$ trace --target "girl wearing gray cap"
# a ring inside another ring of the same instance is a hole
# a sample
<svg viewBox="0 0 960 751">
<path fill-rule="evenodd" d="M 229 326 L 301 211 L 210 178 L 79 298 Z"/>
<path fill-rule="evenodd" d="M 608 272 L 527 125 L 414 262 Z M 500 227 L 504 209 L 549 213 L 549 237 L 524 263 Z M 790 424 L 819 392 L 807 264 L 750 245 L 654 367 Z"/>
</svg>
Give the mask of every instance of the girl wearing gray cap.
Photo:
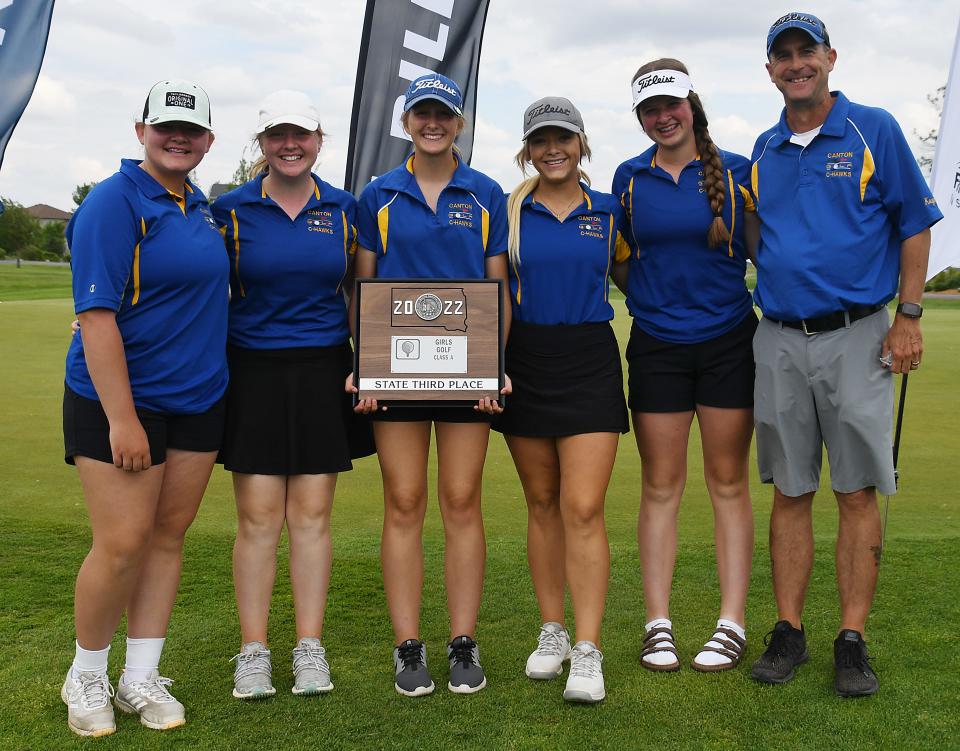
<svg viewBox="0 0 960 751">
<path fill-rule="evenodd" d="M 744 280 L 746 262 L 744 227 L 752 218 L 753 202 L 749 192 L 749 160 L 717 148 L 709 135 L 706 114 L 682 62 L 664 58 L 642 66 L 632 78 L 634 112 L 654 146 L 617 168 L 613 189 L 628 212 L 631 255 L 613 271 L 626 288 L 627 306 L 634 319 L 626 355 L 629 368 L 629 401 L 643 471 L 638 533 L 647 620 L 641 659 L 641 665 L 652 671 L 673 671 L 681 668 L 668 609 L 676 553 L 677 517 L 685 482 L 688 438 L 694 415 L 699 423 L 707 488 L 713 504 L 721 607 L 716 628 L 691 663 L 697 671 L 722 671 L 737 667 L 745 648 L 744 612 L 753 550 L 753 521 L 748 481 L 748 456 L 751 442 L 754 368 L 751 339 L 758 324 Z"/>
<path fill-rule="evenodd" d="M 528 508 L 528 557 L 542 620 L 537 647 L 527 660 L 526 674 L 533 679 L 553 679 L 562 673 L 564 660 L 571 660 L 564 696 L 568 701 L 597 702 L 606 696 L 599 643 L 609 572 L 609 551 L 603 517 L 605 495 L 614 463 L 620 433 L 628 431 L 619 349 L 610 324 L 614 312 L 608 300 L 608 272 L 615 260 L 624 260 L 630 251 L 619 231 L 625 217 L 614 196 L 592 190 L 579 163 L 590 155 L 581 114 L 568 99 L 550 96 L 533 103 L 524 114 L 523 147 L 515 159 L 523 172 L 531 164 L 538 174 L 520 183 L 508 201 L 512 326 L 504 367 L 511 375 L 514 391 L 509 407 L 493 426 L 505 436 L 523 486 Z M 576 624 L 574 646 L 564 625 L 564 585 L 570 588 Z"/>
</svg>

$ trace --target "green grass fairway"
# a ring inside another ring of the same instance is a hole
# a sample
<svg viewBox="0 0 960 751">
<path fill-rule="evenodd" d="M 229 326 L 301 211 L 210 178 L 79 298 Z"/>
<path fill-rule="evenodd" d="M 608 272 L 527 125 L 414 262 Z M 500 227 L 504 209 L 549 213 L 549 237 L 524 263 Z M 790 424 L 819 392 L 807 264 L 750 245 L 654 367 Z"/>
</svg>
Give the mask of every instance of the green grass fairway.
<svg viewBox="0 0 960 751">
<path fill-rule="evenodd" d="M 564 679 L 541 683 L 526 679 L 522 669 L 540 625 L 525 560 L 525 511 L 517 476 L 500 436 L 492 436 L 486 469 L 484 502 L 488 547 L 487 576 L 478 637 L 490 686 L 474 697 L 448 693 L 443 646 L 448 636 L 442 577 L 442 530 L 435 500 L 431 504 L 425 531 L 426 569 L 422 629 L 438 691 L 417 701 L 398 696 L 392 688 L 392 638 L 381 581 L 378 551 L 382 501 L 377 461 L 368 458 L 340 480 L 333 518 L 334 566 L 325 634 L 336 690 L 325 696 L 305 700 L 291 695 L 290 655 L 295 635 L 284 548 L 273 606 L 271 639 L 278 696 L 256 704 L 232 699 L 232 663 L 239 642 L 230 571 L 235 519 L 229 476 L 218 468 L 187 540 L 183 579 L 162 668 L 189 712 L 187 726 L 164 734 L 149 730 L 121 714 L 114 737 L 85 741 L 69 733 L 58 692 L 73 652 L 72 602 L 74 578 L 91 540 L 76 472 L 63 463 L 60 418 L 63 373 L 72 309 L 65 270 L 0 267 L 0 379 L 4 415 L 0 425 L 0 579 L 2 583 L 0 683 L 5 697 L 0 719 L 0 749 L 311 749 L 617 749 L 926 749 L 960 749 L 960 660 L 956 637 L 960 622 L 960 522 L 957 477 L 960 420 L 956 371 L 960 356 L 960 304 L 937 304 L 923 317 L 927 351 L 921 371 L 911 377 L 901 460 L 903 490 L 891 501 L 886 551 L 868 637 L 882 685 L 877 697 L 840 701 L 832 692 L 832 642 L 839 622 L 832 555 L 837 514 L 830 492 L 822 492 L 816 507 L 817 560 L 805 613 L 812 659 L 786 687 L 757 686 L 747 671 L 775 617 L 765 539 L 771 491 L 754 482 L 757 547 L 748 616 L 748 664 L 731 673 L 704 676 L 686 666 L 711 631 L 718 605 L 710 506 L 704 490 L 698 438 L 691 440 L 688 487 L 682 510 L 672 615 L 684 669 L 675 674 L 652 674 L 638 666 L 644 613 L 634 531 L 639 491 L 639 462 L 632 435 L 623 437 L 606 509 L 613 565 L 603 643 L 608 699 L 600 706 L 569 706 L 561 700 Z M 119 637 L 111 655 L 111 677 L 118 676 L 124 649 Z M 617 332 L 624 342 L 629 323 L 618 301 Z"/>
</svg>

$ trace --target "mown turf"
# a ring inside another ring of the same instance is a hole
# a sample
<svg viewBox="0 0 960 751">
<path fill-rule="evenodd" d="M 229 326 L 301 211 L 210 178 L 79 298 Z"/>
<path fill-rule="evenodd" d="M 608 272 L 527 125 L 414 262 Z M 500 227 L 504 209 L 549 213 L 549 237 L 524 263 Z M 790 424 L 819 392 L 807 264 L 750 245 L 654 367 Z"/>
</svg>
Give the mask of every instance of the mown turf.
<svg viewBox="0 0 960 751">
<path fill-rule="evenodd" d="M 870 700 L 839 700 L 832 695 L 831 644 L 838 624 L 832 553 L 837 514 L 827 492 L 816 506 L 817 557 L 806 614 L 812 659 L 794 682 L 780 688 L 754 685 L 745 671 L 705 676 L 686 668 L 677 674 L 655 675 L 638 668 L 643 602 L 634 539 L 640 468 L 631 436 L 623 437 L 606 513 L 614 561 L 603 643 L 608 699 L 599 707 L 568 706 L 561 701 L 562 682 L 529 682 L 521 671 L 539 625 L 524 554 L 525 515 L 514 468 L 500 438 L 493 436 L 484 480 L 488 562 L 479 636 L 490 687 L 474 697 L 454 696 L 441 687 L 432 697 L 413 701 L 392 691 L 391 638 L 378 561 L 381 496 L 376 461 L 368 458 L 340 480 L 333 522 L 335 557 L 325 637 L 337 687 L 331 695 L 305 700 L 290 695 L 289 654 L 294 638 L 290 590 L 283 562 L 273 603 L 271 633 L 278 697 L 251 705 L 231 699 L 231 663 L 239 639 L 229 570 L 235 523 L 229 479 L 219 468 L 187 541 L 183 581 L 162 666 L 188 710 L 188 726 L 161 735 L 122 715 L 116 736 L 87 742 L 69 734 L 58 690 L 72 653 L 72 590 L 75 573 L 89 545 L 89 532 L 76 473 L 62 462 L 59 410 L 71 304 L 63 299 L 0 304 L 0 381 L 5 405 L 0 431 L 0 581 L 2 585 L 0 677 L 6 699 L 0 717 L 0 750 L 103 747 L 113 749 L 447 749 L 763 749 L 958 749 L 960 673 L 954 634 L 960 622 L 956 472 L 957 436 L 956 364 L 960 353 L 960 306 L 935 307 L 923 320 L 928 349 L 923 368 L 911 380 L 902 453 L 902 492 L 893 498 L 877 601 L 868 636 L 883 688 Z M 695 437 L 691 444 L 688 488 L 681 513 L 680 544 L 672 608 L 681 655 L 688 662 L 711 629 L 717 605 L 711 517 L 702 482 L 702 463 Z M 422 628 L 437 683 L 445 684 L 443 649 L 447 629 L 442 582 L 442 527 L 432 502 L 425 531 L 426 571 Z M 765 540 L 770 491 L 754 483 L 757 548 L 748 617 L 749 661 L 756 657 L 774 618 Z M 122 639 L 116 639 L 111 657 L 112 676 L 122 663 Z M 615 323 L 622 340 L 629 323 L 621 314 Z"/>
</svg>

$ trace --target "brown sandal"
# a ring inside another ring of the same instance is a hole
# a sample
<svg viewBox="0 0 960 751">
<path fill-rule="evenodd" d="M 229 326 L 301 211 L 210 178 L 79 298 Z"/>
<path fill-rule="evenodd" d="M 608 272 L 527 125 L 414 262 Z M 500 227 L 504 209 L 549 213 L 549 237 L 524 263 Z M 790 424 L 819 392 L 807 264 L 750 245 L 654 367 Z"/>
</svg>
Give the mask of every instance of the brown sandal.
<svg viewBox="0 0 960 751">
<path fill-rule="evenodd" d="M 644 647 L 640 657 L 641 665 L 646 669 L 657 672 L 674 672 L 680 669 L 679 657 L 675 645 L 672 629 L 664 627 L 655 627 L 646 632 L 643 643 Z M 649 662 L 644 659 L 648 656 L 660 652 L 669 652 L 673 654 L 675 659 L 672 663 L 661 665 Z"/>
<path fill-rule="evenodd" d="M 695 658 L 691 664 L 694 669 L 703 672 L 720 672 L 735 669 L 742 659 L 746 648 L 746 640 L 742 638 L 733 630 L 724 626 L 718 626 L 708 642 L 701 648 L 700 652 L 713 652 L 728 658 L 729 662 L 714 665 L 710 664 L 698 663 Z M 710 641 L 721 645 L 720 647 L 708 646 Z"/>
</svg>

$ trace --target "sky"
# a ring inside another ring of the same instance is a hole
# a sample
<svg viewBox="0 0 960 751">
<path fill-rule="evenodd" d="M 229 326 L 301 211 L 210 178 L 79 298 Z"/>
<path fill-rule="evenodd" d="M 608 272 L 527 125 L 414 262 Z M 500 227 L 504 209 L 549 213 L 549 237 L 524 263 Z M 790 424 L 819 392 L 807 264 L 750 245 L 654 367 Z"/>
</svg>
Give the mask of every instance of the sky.
<svg viewBox="0 0 960 751">
<path fill-rule="evenodd" d="M 892 111 L 918 155 L 922 146 L 914 132 L 927 133 L 939 123 L 927 96 L 946 83 L 960 12 L 958 0 L 819 0 L 795 7 L 773 3 L 671 0 L 490 0 L 479 74 L 473 166 L 498 180 L 508 192 L 522 177 L 512 160 L 520 145 L 522 113 L 526 106 L 545 95 L 568 96 L 583 114 L 594 157 L 586 167 L 597 189 L 608 190 L 615 166 L 650 146 L 630 110 L 630 77 L 642 63 L 666 55 L 684 60 L 707 111 L 712 138 L 722 149 L 750 155 L 755 137 L 778 119 L 783 101 L 764 70 L 766 33 L 772 20 L 793 9 L 815 13 L 824 20 L 839 57 L 829 83 L 856 101 Z M 260 99 L 279 88 L 307 91 L 317 104 L 328 136 L 315 171 L 333 185 L 342 186 L 365 2 L 361 0 L 163 0 L 57 0 L 45 59 L 36 90 L 8 146 L 0 174 L 0 195 L 28 206 L 39 202 L 72 210 L 71 192 L 77 184 L 104 179 L 117 170 L 120 158 L 141 156 L 133 125 L 151 84 L 166 77 L 198 81 L 211 96 L 216 142 L 197 170 L 198 183 L 206 191 L 213 182 L 229 180 L 243 154 L 249 155 Z"/>
</svg>

